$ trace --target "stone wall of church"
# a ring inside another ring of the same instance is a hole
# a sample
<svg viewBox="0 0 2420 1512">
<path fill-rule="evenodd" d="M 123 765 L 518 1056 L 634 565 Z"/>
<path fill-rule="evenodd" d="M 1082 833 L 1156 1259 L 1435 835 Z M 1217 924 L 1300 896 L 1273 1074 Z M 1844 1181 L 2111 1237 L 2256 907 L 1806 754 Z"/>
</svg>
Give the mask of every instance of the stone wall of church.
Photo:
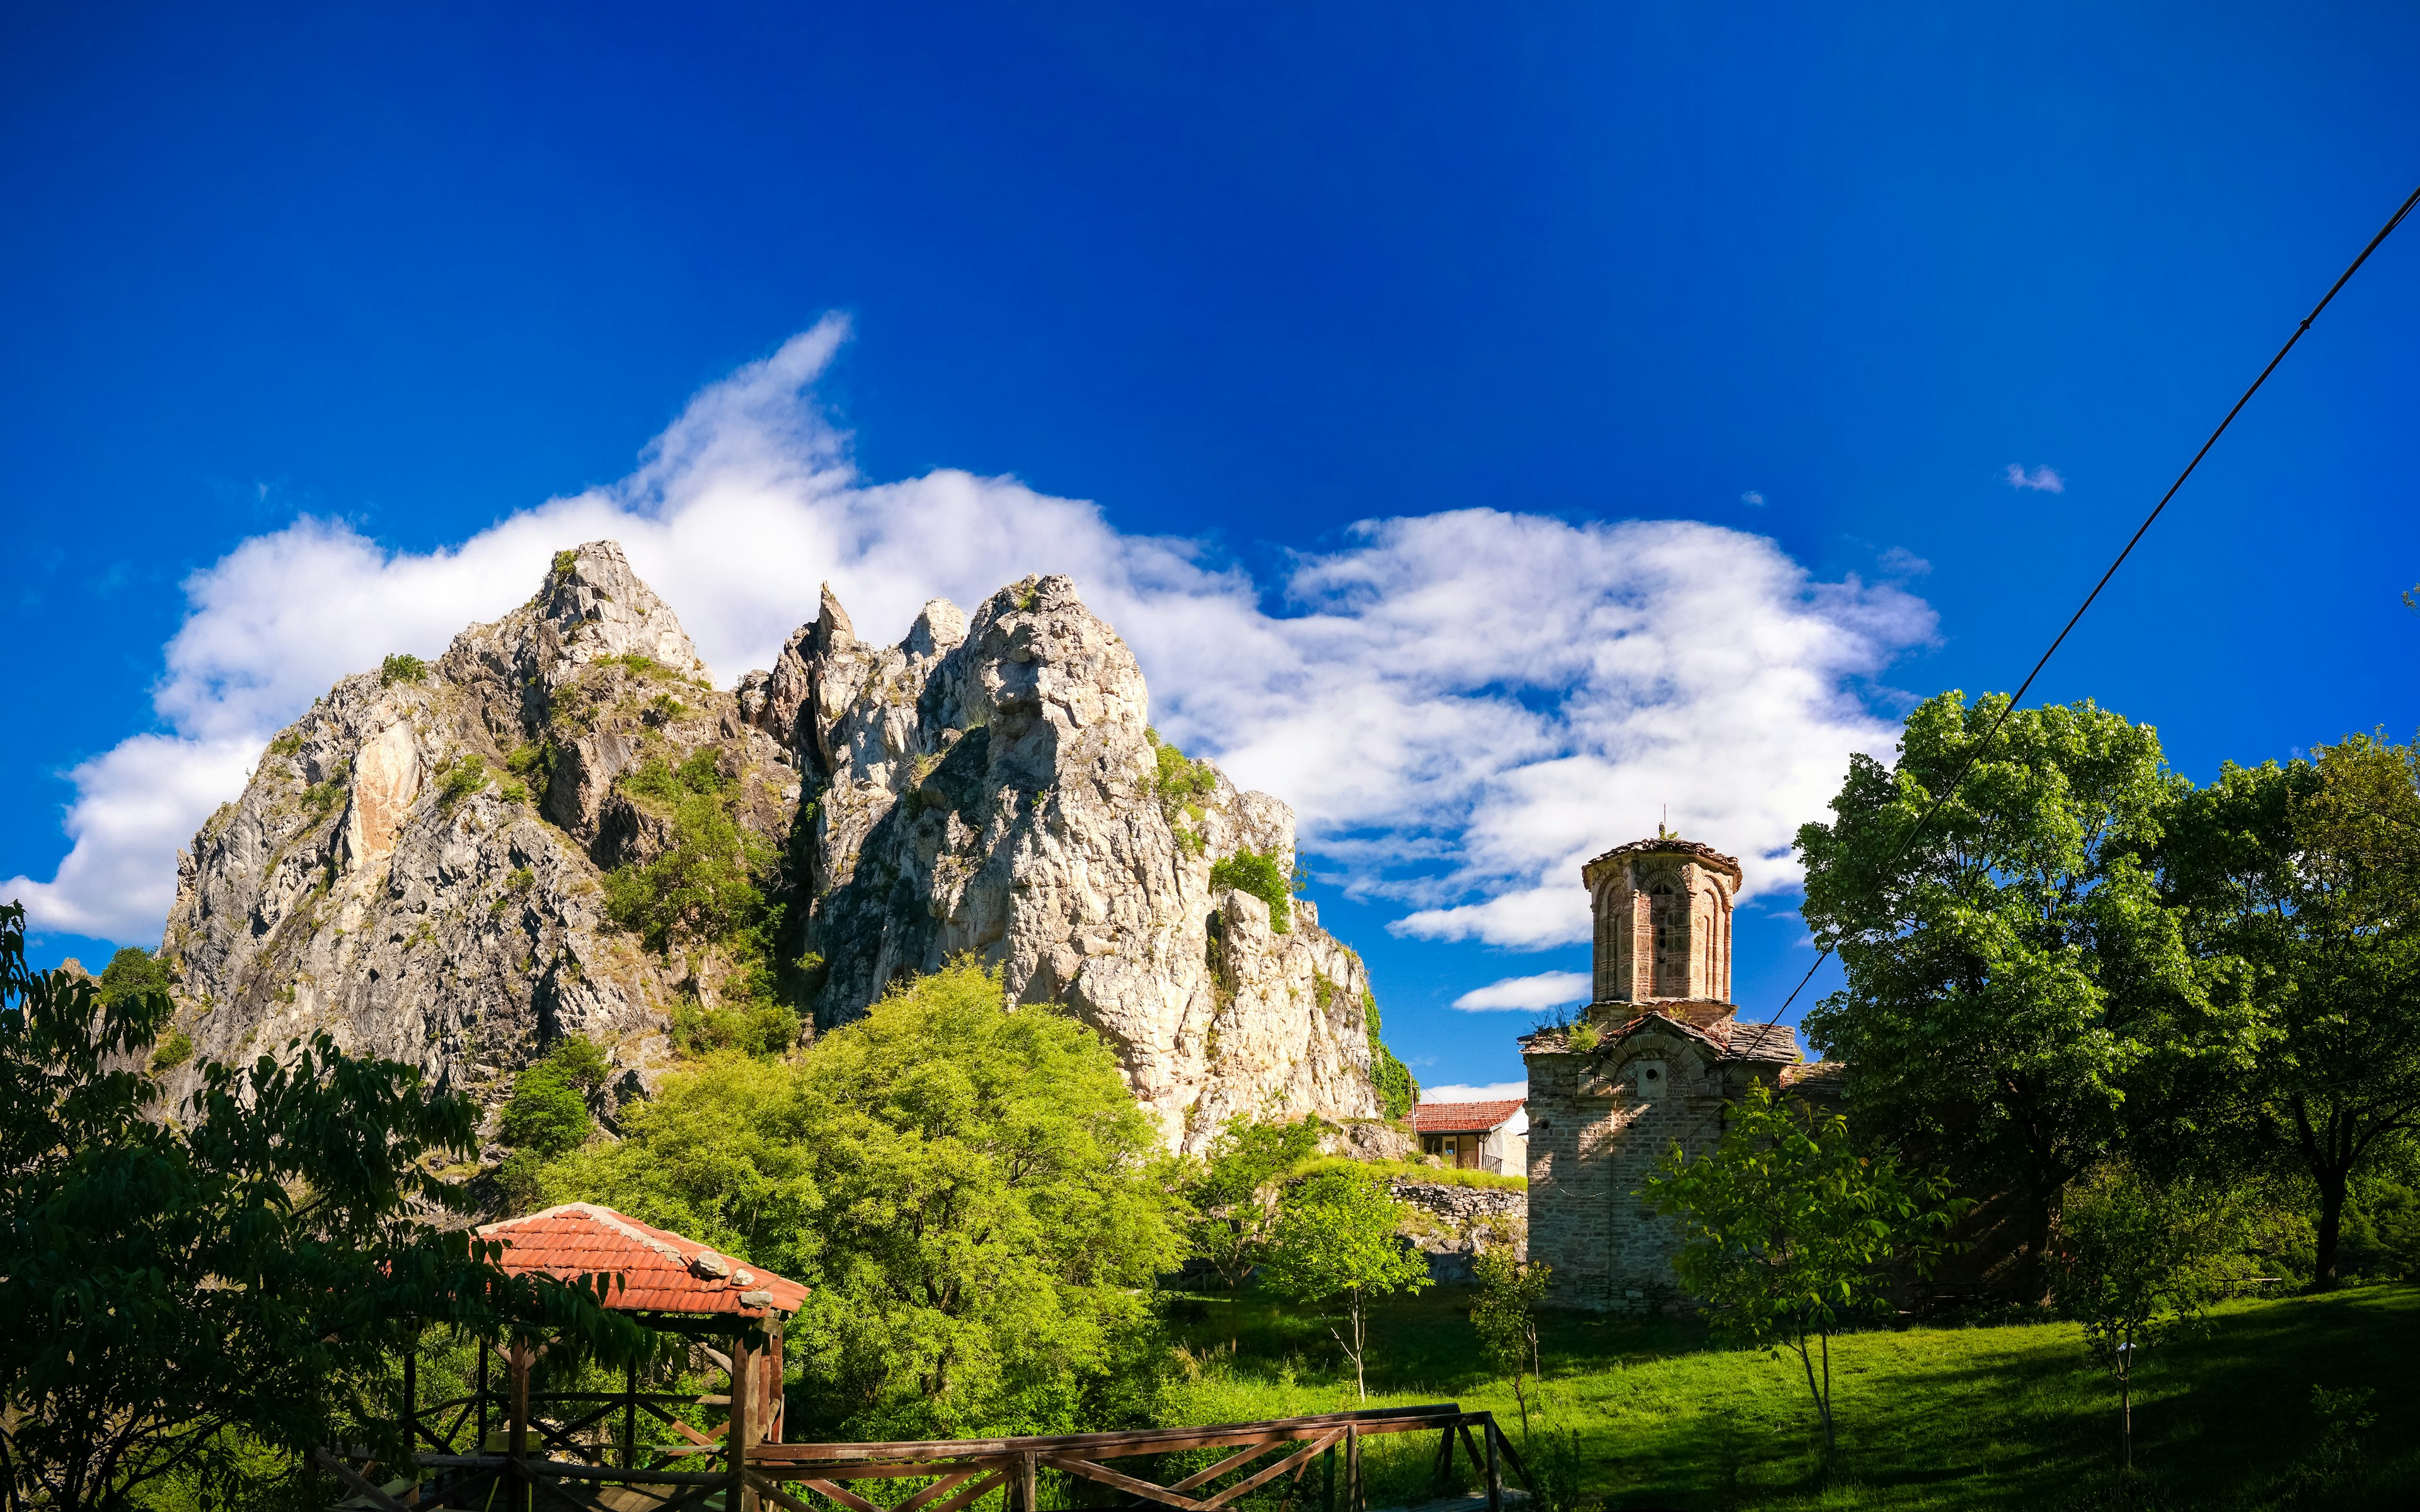
<svg viewBox="0 0 2420 1512">
<path fill-rule="evenodd" d="M 1679 1311 L 1687 1304 L 1670 1265 L 1679 1242 L 1675 1225 L 1649 1210 L 1638 1194 L 1663 1153 L 1676 1142 L 1694 1155 L 1710 1150 L 1722 1129 L 1722 1097 L 1681 1090 L 1701 1083 L 1681 1064 L 1686 1053 L 1665 1059 L 1671 1090 L 1659 1098 L 1641 1096 L 1635 1056 L 1606 1066 L 1580 1053 L 1532 1051 L 1528 1058 L 1529 1171 L 1529 1256 L 1552 1266 L 1551 1299 L 1555 1305 L 1603 1311 Z"/>
</svg>

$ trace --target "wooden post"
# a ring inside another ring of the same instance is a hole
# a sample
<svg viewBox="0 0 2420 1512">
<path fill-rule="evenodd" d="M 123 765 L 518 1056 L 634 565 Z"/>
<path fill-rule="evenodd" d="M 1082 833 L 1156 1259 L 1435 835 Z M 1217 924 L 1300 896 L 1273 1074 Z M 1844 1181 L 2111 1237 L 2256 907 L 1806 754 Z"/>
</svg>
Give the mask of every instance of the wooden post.
<svg viewBox="0 0 2420 1512">
<path fill-rule="evenodd" d="M 1346 1487 L 1345 1512 L 1364 1512 L 1360 1439 L 1357 1427 L 1348 1425 L 1344 1433 Z"/>
<path fill-rule="evenodd" d="M 1322 1512 L 1337 1512 L 1335 1504 L 1337 1454 L 1335 1446 L 1332 1443 L 1323 1454 Z"/>
<path fill-rule="evenodd" d="M 1454 1442 L 1456 1430 L 1454 1424 L 1449 1421 L 1441 1431 L 1440 1447 L 1435 1469 L 1433 1493 L 1435 1497 L 1443 1497 L 1450 1493 Z"/>
<path fill-rule="evenodd" d="M 765 1396 L 761 1398 L 762 1442 L 782 1443 L 786 1405 L 783 1375 L 785 1366 L 783 1335 L 779 1314 L 768 1314 L 769 1338 L 764 1360 L 764 1379 Z"/>
<path fill-rule="evenodd" d="M 743 1327 L 734 1341 L 730 1355 L 730 1404 L 726 1436 L 730 1480 L 725 1501 L 726 1512 L 758 1512 L 758 1500 L 745 1483 L 745 1462 L 754 1428 L 753 1398 L 758 1372 L 750 1329 Z"/>
<path fill-rule="evenodd" d="M 516 1512 L 527 1512 L 533 1500 L 525 1460 L 527 1455 L 529 1384 L 533 1352 L 525 1341 L 515 1339 L 508 1349 L 507 1365 L 511 1396 L 507 1429 L 507 1452 L 510 1457 L 513 1489 L 511 1503 Z"/>
<path fill-rule="evenodd" d="M 403 1361 L 403 1427 L 405 1441 L 405 1457 L 400 1467 L 411 1481 L 402 1499 L 405 1504 L 417 1506 L 419 1500 L 419 1480 L 416 1457 L 420 1448 L 416 1407 L 416 1347 L 406 1350 Z"/>
<path fill-rule="evenodd" d="M 633 1362 L 626 1368 L 626 1392 L 623 1430 L 625 1469 L 636 1469 L 636 1427 L 638 1382 L 638 1365 Z"/>
<path fill-rule="evenodd" d="M 1012 1512 L 1038 1512 L 1037 1469 L 1038 1462 L 1036 1454 L 1030 1452 L 1016 1456 L 1010 1498 Z"/>
<path fill-rule="evenodd" d="M 489 1343 L 483 1338 L 478 1341 L 477 1360 L 473 1392 L 476 1408 L 476 1445 L 473 1452 L 480 1455 L 488 1454 L 489 1414 Z"/>
<path fill-rule="evenodd" d="M 1485 1489 L 1489 1512 L 1502 1512 L 1503 1489 L 1498 1453 L 1498 1430 L 1491 1412 L 1483 1417 L 1485 1462 Z"/>
</svg>

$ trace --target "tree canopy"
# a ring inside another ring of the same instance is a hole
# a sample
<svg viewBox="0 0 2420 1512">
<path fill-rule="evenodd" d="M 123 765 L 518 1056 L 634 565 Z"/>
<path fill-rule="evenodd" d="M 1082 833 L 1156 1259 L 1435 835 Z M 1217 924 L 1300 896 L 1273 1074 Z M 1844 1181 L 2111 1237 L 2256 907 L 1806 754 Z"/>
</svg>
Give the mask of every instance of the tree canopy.
<svg viewBox="0 0 2420 1512">
<path fill-rule="evenodd" d="M 2420 1125 L 2420 751 L 2356 735 L 2288 765 L 2227 766 L 2216 782 L 2183 798 L 2163 850 L 2164 886 L 2188 920 L 2197 949 L 2227 966 L 2224 983 L 2244 1015 L 2241 1058 L 2255 1073 L 2214 1082 L 2210 1093 L 2242 1135 L 2236 1152 L 2309 1180 L 2319 1196 L 2314 1279 L 2333 1282 L 2351 1182 Z"/>
<path fill-rule="evenodd" d="M 828 1033 L 783 1063 L 719 1056 L 667 1078 L 657 1100 L 629 1110 L 622 1142 L 581 1149 L 546 1170 L 551 1198 L 587 1197 L 728 1247 L 814 1288 L 790 1335 L 807 1358 L 806 1413 L 835 1429 L 874 1436 L 1062 1430 L 1116 1416 L 1126 1367 L 1148 1341 L 1148 1287 L 1179 1257 L 1174 1180 L 1110 1051 L 1091 1029 L 1044 1007 L 1008 1008 L 1000 974 L 962 962 L 887 994 L 861 1020 Z"/>
<path fill-rule="evenodd" d="M 1806 916 L 1820 945 L 1838 951 L 1847 985 L 1807 1015 L 1809 1037 L 1825 1055 L 1857 1067 L 1849 1084 L 1855 1120 L 1875 1137 L 1921 1136 L 1983 1179 L 2013 1186 L 2028 1200 L 2027 1261 L 2038 1272 L 2064 1184 L 2118 1142 L 2126 1127 L 2178 1112 L 2171 1089 L 2192 1083 L 2193 1058 L 2241 1049 L 2241 1034 L 2212 1021 L 2209 965 L 2188 950 L 2180 914 L 2161 896 L 2151 856 L 2186 786 L 2164 767 L 2156 733 L 2088 702 L 2013 712 L 1953 795 L 1950 785 L 2008 703 L 1996 694 L 1969 704 L 1955 691 L 1930 700 L 1909 716 L 1894 767 L 1856 755 L 1828 823 L 1804 825 L 1796 845 L 1807 865 Z"/>
<path fill-rule="evenodd" d="M 411 1067 L 347 1056 L 322 1037 L 240 1068 L 206 1062 L 197 1092 L 169 1119 L 157 1117 L 158 1085 L 136 1068 L 172 1016 L 170 998 L 148 985 L 115 995 L 87 979 L 25 969 L 23 908 L 0 907 L 0 1377 L 8 1382 L 0 1454 L 11 1504 L 116 1509 L 167 1475 L 204 1481 L 224 1471 L 238 1431 L 293 1456 L 334 1441 L 339 1429 L 376 1441 L 378 1425 L 355 1407 L 355 1394 L 382 1378 L 388 1355 L 434 1321 L 490 1335 L 514 1327 L 556 1332 L 562 1354 L 639 1359 L 654 1348 L 648 1335 L 602 1310 L 587 1289 L 508 1276 L 494 1265 L 495 1247 L 422 1219 L 467 1206 L 460 1189 L 429 1174 L 433 1157 L 473 1148 L 476 1113 L 466 1100 L 430 1092 Z"/>
</svg>

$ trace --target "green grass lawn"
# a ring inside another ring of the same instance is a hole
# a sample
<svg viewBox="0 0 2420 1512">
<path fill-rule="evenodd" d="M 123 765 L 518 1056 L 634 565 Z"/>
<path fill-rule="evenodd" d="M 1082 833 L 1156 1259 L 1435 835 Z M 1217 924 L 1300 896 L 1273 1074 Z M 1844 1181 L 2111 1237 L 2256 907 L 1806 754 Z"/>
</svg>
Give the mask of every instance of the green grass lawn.
<svg viewBox="0 0 2420 1512">
<path fill-rule="evenodd" d="M 2135 1412 L 2137 1483 L 2121 1488 L 2113 1473 L 2118 1421 L 2115 1382 L 2085 1356 L 2076 1327 L 2063 1323 L 1879 1331 L 1837 1339 L 1833 1353 L 1841 1464 L 1828 1484 L 1819 1475 L 1817 1424 L 1796 1358 L 1714 1349 L 1694 1322 L 1550 1315 L 1544 1331 L 1554 1421 L 1575 1431 L 1587 1488 L 1612 1508 L 1939 1508 L 2420 1506 L 2420 1396 L 2409 1385 L 2420 1349 L 2420 1286 L 2381 1284 L 2326 1296 L 2237 1303 L 2216 1312 L 2206 1335 L 2164 1348 L 2138 1372 Z M 1249 1294 L 1233 1311 L 1222 1299 L 1178 1306 L 1178 1328 L 1200 1368 L 1177 1397 L 1176 1421 L 1205 1422 L 1294 1415 L 1353 1406 L 1351 1379 L 1321 1322 L 1287 1316 Z M 1512 1395 L 1484 1374 L 1458 1290 L 1439 1288 L 1382 1309 L 1373 1328 L 1373 1405 L 1449 1399 L 1494 1412 L 1519 1443 Z M 2374 1388 L 2360 1484 L 2342 1477 L 2294 1501 L 2281 1488 L 2317 1435 L 2312 1386 Z M 1433 1440 L 1374 1459 L 1372 1505 L 1419 1498 Z"/>
</svg>

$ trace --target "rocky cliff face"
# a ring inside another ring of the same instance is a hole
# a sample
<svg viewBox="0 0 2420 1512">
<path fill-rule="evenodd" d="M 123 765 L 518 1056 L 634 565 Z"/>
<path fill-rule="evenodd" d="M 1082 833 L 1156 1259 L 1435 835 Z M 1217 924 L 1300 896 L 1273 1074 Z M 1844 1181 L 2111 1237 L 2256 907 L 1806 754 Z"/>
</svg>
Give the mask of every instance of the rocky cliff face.
<svg viewBox="0 0 2420 1512">
<path fill-rule="evenodd" d="M 1012 585 L 968 615 L 936 600 L 898 646 L 862 643 L 830 594 L 772 668 L 718 693 L 678 624 L 609 542 L 562 553 L 535 597 L 500 621 L 464 631 L 442 659 L 349 677 L 269 746 L 242 797 L 212 816 L 185 855 L 163 952 L 178 975 L 183 1023 L 202 1055 L 227 1059 L 324 1028 L 347 1047 L 418 1063 L 439 1082 L 497 1101 L 513 1072 L 562 1034 L 589 1036 L 638 1087 L 676 1058 L 685 1023 L 732 1001 L 788 998 L 816 1029 L 852 1018 L 891 984 L 969 951 L 1000 965 L 1016 1001 L 1059 1004 L 1103 1032 L 1174 1146 L 1198 1146 L 1233 1112 L 1375 1117 L 1367 973 L 1299 900 L 1283 930 L 1260 897 L 1211 885 L 1216 863 L 1250 851 L 1291 872 L 1292 812 L 1156 745 L 1140 670 L 1123 642 L 1056 577 Z M 697 834 L 721 835 L 770 903 L 745 947 L 717 943 L 715 875 L 690 863 Z M 682 890 L 633 914 L 628 880 L 670 857 L 680 860 Z"/>
</svg>

